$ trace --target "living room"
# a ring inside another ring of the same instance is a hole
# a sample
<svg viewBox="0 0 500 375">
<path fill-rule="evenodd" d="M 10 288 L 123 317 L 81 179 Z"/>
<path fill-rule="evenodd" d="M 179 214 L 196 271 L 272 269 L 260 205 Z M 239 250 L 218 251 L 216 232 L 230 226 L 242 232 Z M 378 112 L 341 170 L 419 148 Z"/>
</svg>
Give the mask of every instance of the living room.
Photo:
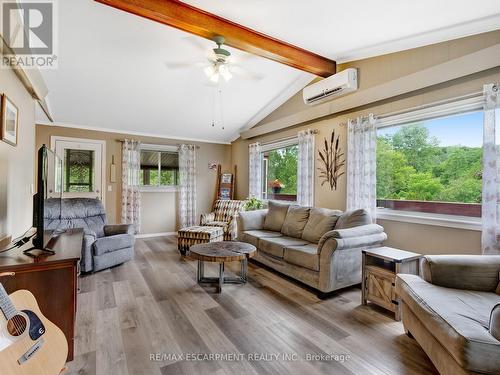
<svg viewBox="0 0 500 375">
<path fill-rule="evenodd" d="M 224 2 L 160 0 L 43 0 L 33 1 L 1 1 L 2 21 L 0 184 L 0 360 L 1 374 L 203 374 L 207 373 L 478 374 L 500 374 L 500 153 L 498 145 L 500 130 L 500 4 L 491 1 L 463 2 L 377 3 Z"/>
</svg>

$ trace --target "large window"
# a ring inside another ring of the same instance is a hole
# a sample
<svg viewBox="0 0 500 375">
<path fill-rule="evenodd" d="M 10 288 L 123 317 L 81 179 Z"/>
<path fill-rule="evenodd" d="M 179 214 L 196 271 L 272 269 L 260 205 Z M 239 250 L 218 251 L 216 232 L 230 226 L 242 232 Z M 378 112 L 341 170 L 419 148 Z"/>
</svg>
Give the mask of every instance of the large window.
<svg viewBox="0 0 500 375">
<path fill-rule="evenodd" d="M 262 172 L 263 170 L 262 186 L 263 198 L 273 200 L 296 201 L 297 197 L 297 167 L 298 149 L 297 140 L 292 140 L 281 144 L 267 145 L 267 147 L 263 147 L 262 158 Z"/>
<path fill-rule="evenodd" d="M 481 213 L 482 173 L 483 111 L 477 111 L 396 126 L 379 128 L 377 132 L 377 206 L 398 210 L 414 211 L 480 217 Z"/>
<path fill-rule="evenodd" d="M 179 172 L 178 152 L 173 149 L 162 149 L 159 147 L 145 146 L 141 151 L 141 163 L 140 182 L 141 186 L 147 189 L 159 190 L 171 187 L 178 186 Z"/>
</svg>

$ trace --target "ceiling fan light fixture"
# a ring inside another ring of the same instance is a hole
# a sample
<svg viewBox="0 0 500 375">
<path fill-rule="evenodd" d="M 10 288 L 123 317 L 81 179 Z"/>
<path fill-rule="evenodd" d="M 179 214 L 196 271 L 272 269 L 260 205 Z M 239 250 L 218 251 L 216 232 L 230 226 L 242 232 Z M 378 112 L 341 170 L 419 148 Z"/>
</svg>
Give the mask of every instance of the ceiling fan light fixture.
<svg viewBox="0 0 500 375">
<path fill-rule="evenodd" d="M 219 70 L 220 75 L 223 77 L 226 82 L 228 82 L 233 76 L 229 69 L 225 66 L 221 66 Z"/>
</svg>

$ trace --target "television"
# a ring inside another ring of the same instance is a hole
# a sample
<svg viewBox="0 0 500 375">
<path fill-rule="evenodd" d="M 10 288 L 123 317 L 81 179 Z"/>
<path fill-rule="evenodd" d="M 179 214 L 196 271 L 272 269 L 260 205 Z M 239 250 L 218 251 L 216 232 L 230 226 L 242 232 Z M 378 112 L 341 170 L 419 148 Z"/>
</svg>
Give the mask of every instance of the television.
<svg viewBox="0 0 500 375">
<path fill-rule="evenodd" d="M 61 216 L 63 185 L 63 164 L 61 159 L 44 144 L 38 151 L 37 160 L 37 190 L 33 200 L 33 225 L 36 229 L 36 233 L 33 239 L 33 248 L 25 252 L 26 254 L 35 249 L 40 250 L 53 254 L 53 251 L 48 247 L 49 243 L 53 237 L 62 232 L 56 227 L 46 227 L 47 222 L 59 223 Z M 49 218 L 46 223 L 45 218 Z"/>
</svg>

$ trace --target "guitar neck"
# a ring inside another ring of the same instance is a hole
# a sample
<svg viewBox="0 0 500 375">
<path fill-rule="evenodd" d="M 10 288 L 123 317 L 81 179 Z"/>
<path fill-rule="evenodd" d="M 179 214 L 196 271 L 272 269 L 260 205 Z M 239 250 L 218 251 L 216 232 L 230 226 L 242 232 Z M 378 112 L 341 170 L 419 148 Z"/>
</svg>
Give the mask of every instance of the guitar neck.
<svg viewBox="0 0 500 375">
<path fill-rule="evenodd" d="M 17 310 L 13 304 L 9 296 L 1 283 L 0 284 L 0 309 L 4 315 L 7 321 L 11 319 L 15 316 L 17 315 Z"/>
</svg>

